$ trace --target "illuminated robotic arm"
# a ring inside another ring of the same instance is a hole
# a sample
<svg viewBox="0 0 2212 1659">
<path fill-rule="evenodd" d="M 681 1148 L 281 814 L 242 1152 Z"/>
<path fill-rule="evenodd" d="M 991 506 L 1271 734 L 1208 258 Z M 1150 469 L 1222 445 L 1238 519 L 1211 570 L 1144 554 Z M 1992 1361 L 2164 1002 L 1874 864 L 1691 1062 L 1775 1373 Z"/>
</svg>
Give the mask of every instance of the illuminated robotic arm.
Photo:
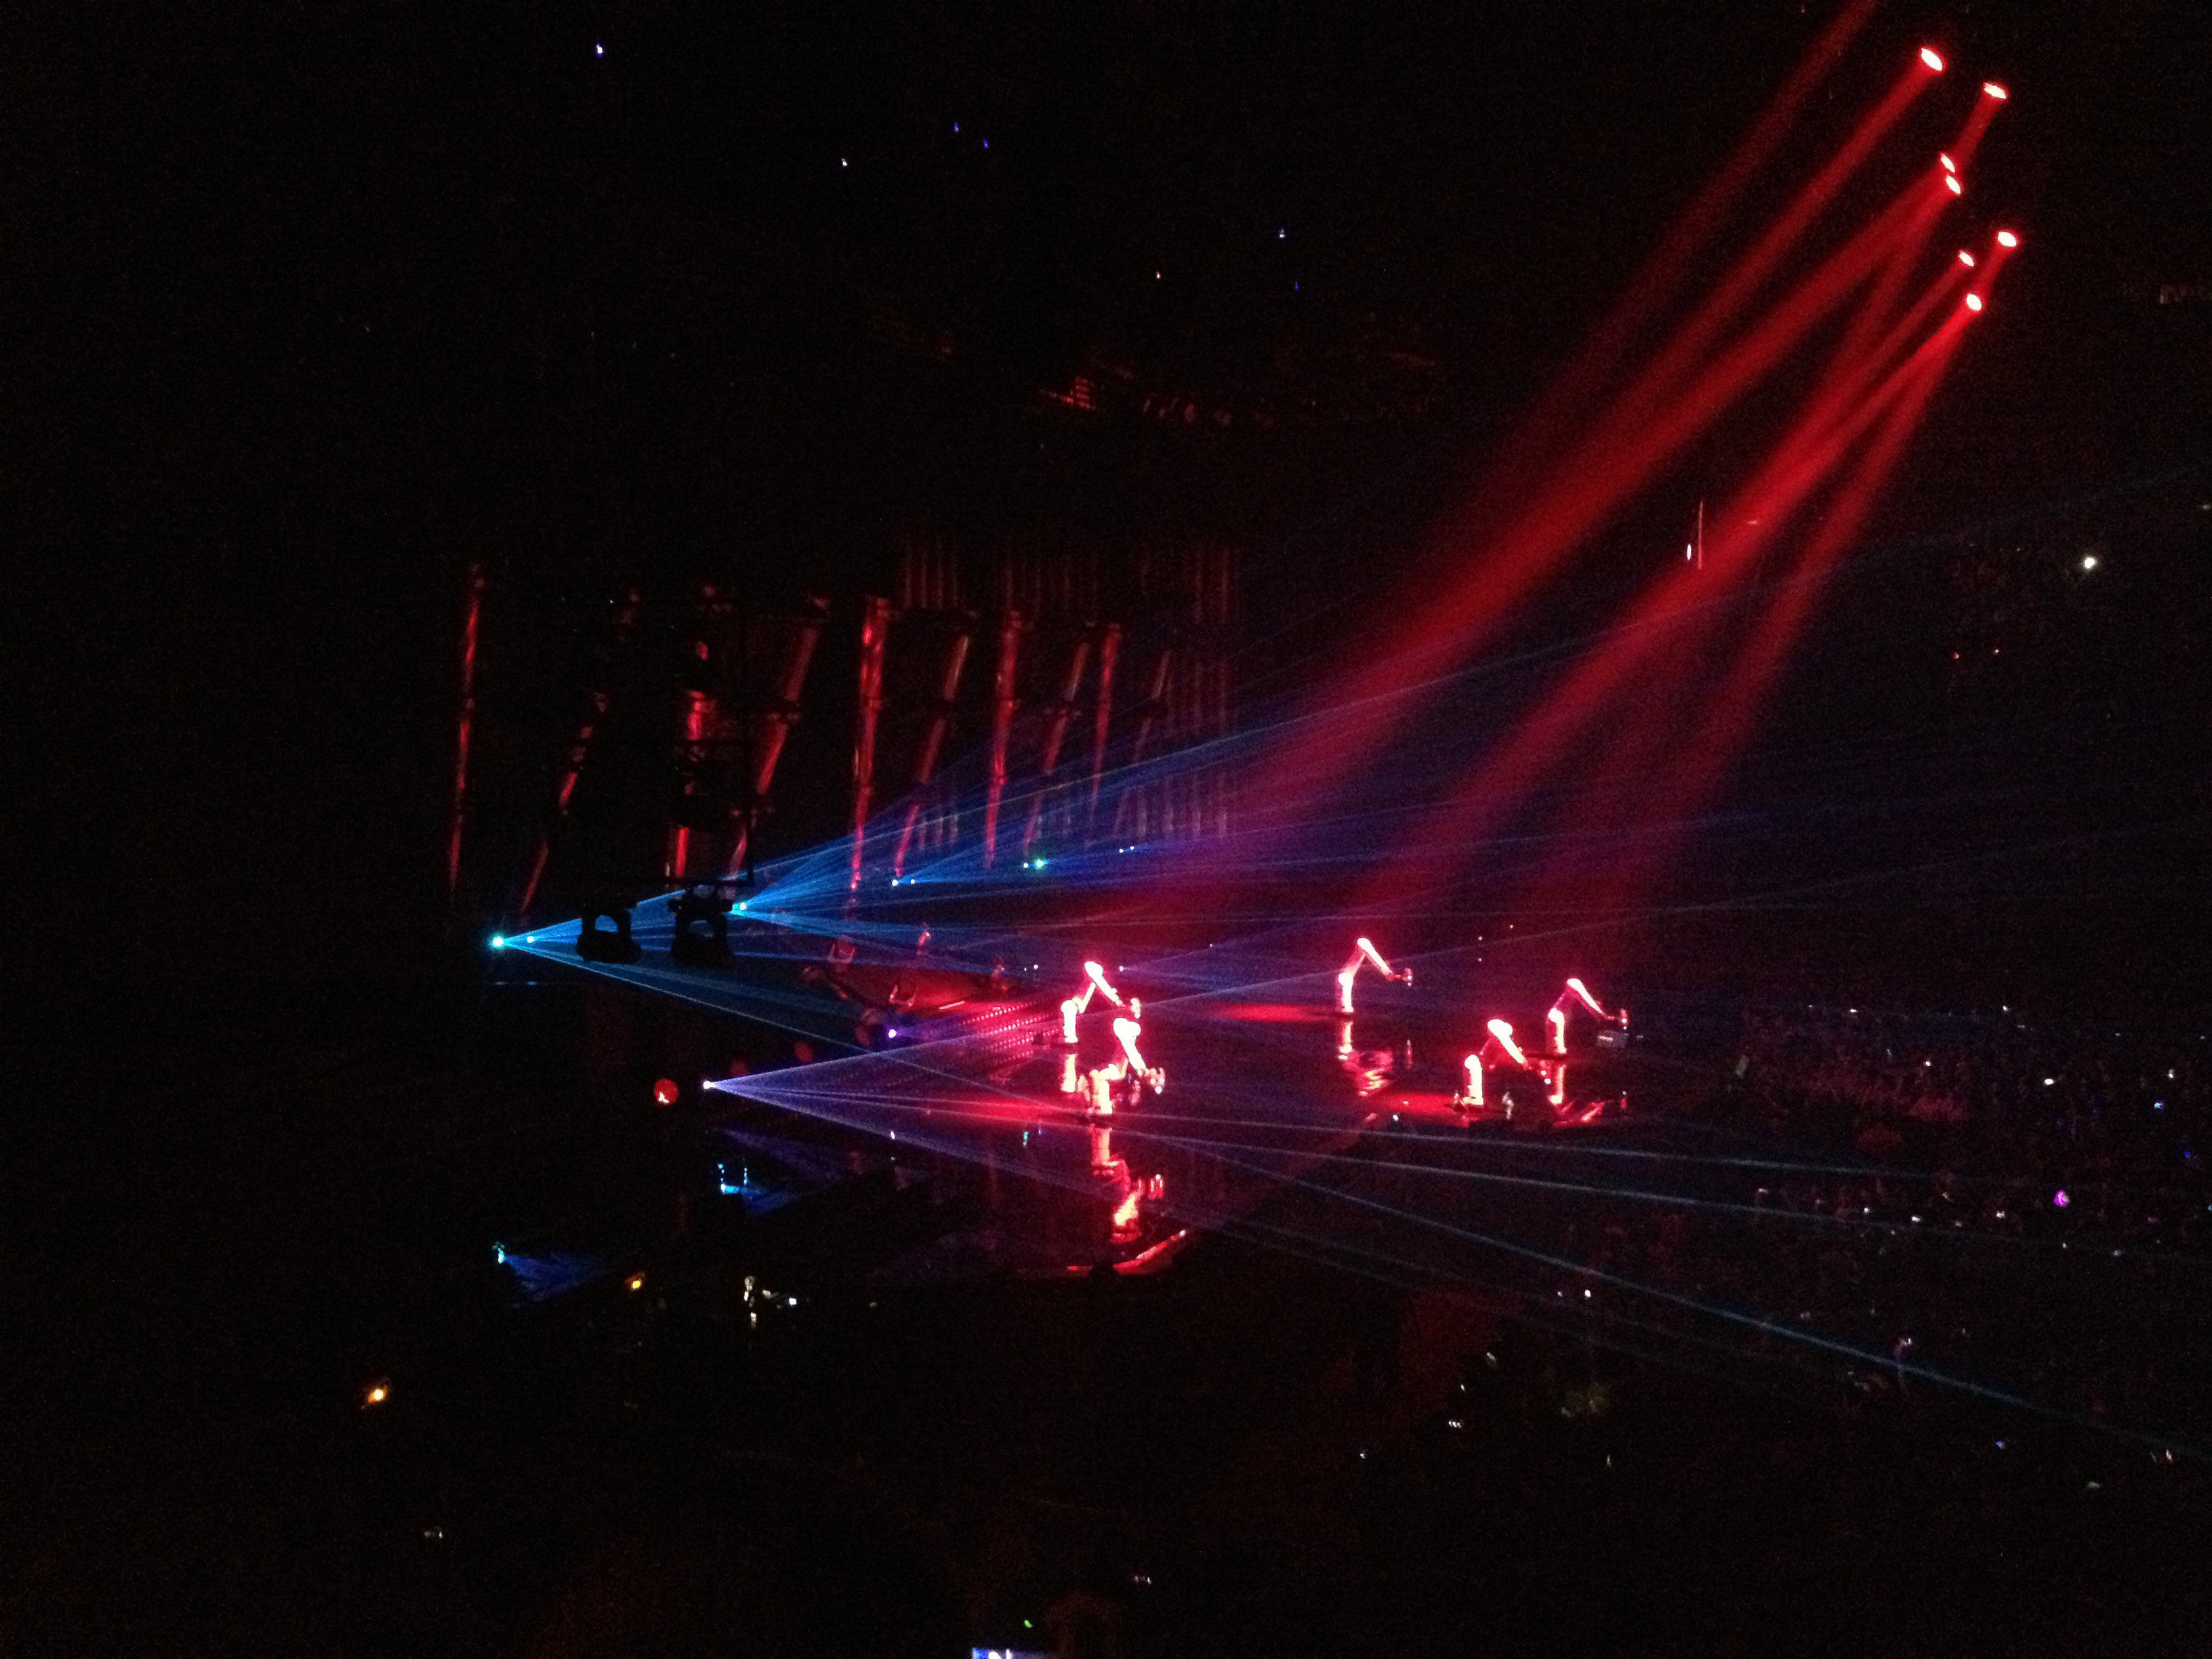
<svg viewBox="0 0 2212 1659">
<path fill-rule="evenodd" d="M 1394 970 L 1369 939 L 1362 937 L 1356 940 L 1354 950 L 1338 975 L 1338 1013 L 1347 1015 L 1353 1013 L 1352 983 L 1362 965 L 1370 963 L 1388 979 L 1411 985 L 1413 976 L 1411 969 Z"/>
<path fill-rule="evenodd" d="M 1626 1030 L 1628 1024 L 1628 1012 L 1626 1009 L 1607 1012 L 1578 977 L 1569 977 L 1563 990 L 1546 1016 L 1553 1054 L 1566 1054 L 1566 1031 L 1570 1012 L 1577 1003 L 1596 1018 Z"/>
<path fill-rule="evenodd" d="M 1136 1019 L 1125 1017 L 1117 1018 L 1113 1022 L 1113 1030 L 1126 1058 L 1127 1074 L 1138 1078 L 1157 1095 L 1164 1089 L 1165 1079 L 1164 1069 L 1148 1066 L 1137 1046 L 1136 1039 L 1140 1034 L 1141 1027 Z"/>
<path fill-rule="evenodd" d="M 1087 961 L 1083 964 L 1087 981 L 1079 994 L 1063 1001 L 1060 1006 L 1063 1043 L 1071 1046 L 1077 1042 L 1077 1020 L 1086 1011 L 1094 994 L 1103 991 L 1112 1006 L 1121 1008 L 1127 1006 L 1106 978 L 1103 964 L 1094 961 Z"/>
<path fill-rule="evenodd" d="M 1487 1036 L 1480 1049 L 1464 1057 L 1467 1081 L 1456 1103 L 1463 1107 L 1480 1107 L 1485 1103 L 1483 1084 L 1485 1071 L 1508 1068 L 1524 1071 L 1531 1069 L 1528 1056 L 1516 1042 L 1511 1024 L 1500 1018 L 1487 1021 Z"/>
</svg>

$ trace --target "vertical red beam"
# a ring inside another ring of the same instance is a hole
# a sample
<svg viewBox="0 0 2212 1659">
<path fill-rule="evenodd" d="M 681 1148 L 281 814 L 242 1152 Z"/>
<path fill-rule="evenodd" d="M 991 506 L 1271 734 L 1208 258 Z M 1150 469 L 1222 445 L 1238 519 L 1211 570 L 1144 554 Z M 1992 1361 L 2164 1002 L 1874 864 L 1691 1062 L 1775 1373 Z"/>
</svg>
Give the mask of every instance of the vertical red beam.
<svg viewBox="0 0 2212 1659">
<path fill-rule="evenodd" d="M 466 604 L 460 644 L 459 709 L 447 860 L 449 913 L 458 910 L 460 867 L 465 832 L 471 742 L 476 702 L 477 656 L 482 605 L 487 582 L 481 562 L 471 562 L 466 575 Z"/>
<path fill-rule="evenodd" d="M 999 658 L 994 688 L 993 720 L 984 831 L 983 862 L 987 869 L 994 863 L 997 827 L 1006 786 L 1012 724 L 1018 706 L 1016 674 L 1022 616 L 1009 609 L 1001 623 Z"/>
<path fill-rule="evenodd" d="M 785 670 L 775 688 L 775 700 L 764 714 L 764 726 L 755 744 L 748 800 L 738 815 L 722 878 L 733 881 L 743 871 L 749 849 L 753 813 L 768 793 L 785 743 L 799 714 L 799 699 L 823 628 L 826 608 L 818 600 L 799 619 Z"/>
<path fill-rule="evenodd" d="M 1167 708 L 1166 694 L 1173 666 L 1173 646 L 1164 646 L 1156 658 L 1147 694 L 1137 708 L 1137 726 L 1132 743 L 1130 763 L 1133 772 L 1144 760 L 1153 731 Z M 1145 786 L 1133 781 L 1121 791 L 1115 811 L 1115 834 L 1120 835 L 1124 820 L 1142 805 L 1137 793 Z M 1137 834 L 1148 836 L 1154 833 L 1148 817 L 1137 825 Z"/>
<path fill-rule="evenodd" d="M 892 874 L 895 880 L 903 874 L 903 866 L 922 807 L 921 792 L 931 780 L 949 726 L 972 637 L 969 629 L 963 624 L 949 645 L 936 707 L 918 752 L 913 780 L 915 796 L 908 806 L 893 861 Z"/>
<path fill-rule="evenodd" d="M 882 690 L 884 657 L 892 609 L 888 599 L 871 595 L 863 600 L 854 745 L 853 822 L 849 890 L 859 889 L 864 869 L 865 829 L 871 805 L 878 725 L 883 703 Z"/>
<path fill-rule="evenodd" d="M 692 770 L 695 782 L 696 769 L 703 764 L 707 738 L 714 710 L 714 698 L 704 690 L 685 689 L 678 735 L 679 754 L 684 764 Z M 679 816 L 671 823 L 663 877 L 672 882 L 689 881 L 691 830 L 680 817 L 685 808 L 679 803 L 677 810 Z M 697 643 L 698 653 L 703 658 L 708 649 L 703 641 Z"/>
<path fill-rule="evenodd" d="M 1079 636 L 1073 641 L 1058 698 L 1051 707 L 1039 769 L 1039 781 L 1025 823 L 1022 849 L 1024 859 L 1029 855 L 1039 830 L 1049 781 L 1056 768 L 1069 724 L 1077 709 L 1076 699 L 1088 660 L 1091 642 L 1087 636 Z"/>
<path fill-rule="evenodd" d="M 574 730 L 564 756 L 564 769 L 556 792 L 549 819 L 540 836 L 515 915 L 518 921 L 529 915 L 545 873 L 557 828 L 566 819 L 597 729 L 610 707 L 610 695 L 605 683 L 586 688 L 585 713 Z M 642 597 L 635 587 L 623 593 L 613 617 L 611 647 L 608 657 L 601 660 L 603 674 L 626 645 L 637 621 Z"/>
<path fill-rule="evenodd" d="M 1166 693 L 1173 664 L 1173 647 L 1163 647 L 1156 660 L 1149 690 L 1139 708 L 1139 717 L 1132 750 L 1132 764 L 1140 763 L 1145 757 L 1151 736 L 1161 717 L 1167 712 Z"/>
<path fill-rule="evenodd" d="M 1122 630 L 1118 623 L 1104 623 L 1100 635 L 1089 811 L 1095 817 L 1102 787 L 1109 732 L 1114 675 Z"/>
</svg>

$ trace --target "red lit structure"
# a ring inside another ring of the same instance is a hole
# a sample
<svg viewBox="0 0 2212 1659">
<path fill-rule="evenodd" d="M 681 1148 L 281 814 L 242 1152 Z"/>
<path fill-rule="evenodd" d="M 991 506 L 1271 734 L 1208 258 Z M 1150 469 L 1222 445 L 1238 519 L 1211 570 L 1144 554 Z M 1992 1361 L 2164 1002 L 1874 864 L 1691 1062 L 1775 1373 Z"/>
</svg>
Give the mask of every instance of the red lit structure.
<svg viewBox="0 0 2212 1659">
<path fill-rule="evenodd" d="M 1079 1042 L 1077 1023 L 1081 1014 L 1086 1012 L 1093 996 L 1102 991 L 1111 1005 L 1118 1009 L 1129 1006 L 1107 979 L 1102 963 L 1087 960 L 1084 964 L 1086 981 L 1079 993 L 1064 1000 L 1060 1005 L 1063 1044 L 1072 1047 Z"/>
<path fill-rule="evenodd" d="M 1078 711 L 1077 698 L 1089 658 L 1091 641 L 1086 634 L 1073 640 L 1057 697 L 1047 707 L 1045 731 L 1038 769 L 1038 778 L 1024 830 L 1021 851 L 1024 860 L 1031 854 L 1040 827 L 1051 779 L 1056 770 L 1070 722 Z"/>
<path fill-rule="evenodd" d="M 1337 975 L 1337 1012 L 1348 1016 L 1354 1012 L 1352 993 L 1353 981 L 1364 964 L 1371 963 L 1386 979 L 1409 985 L 1413 981 L 1412 969 L 1395 969 L 1384 959 L 1369 939 L 1362 937 L 1356 940 L 1355 947 Z"/>
<path fill-rule="evenodd" d="M 473 562 L 468 567 L 465 605 L 461 635 L 456 742 L 450 810 L 447 860 L 449 912 L 458 908 L 462 851 L 465 836 L 470 767 L 470 749 L 475 714 L 477 642 L 486 581 L 483 565 Z"/>
<path fill-rule="evenodd" d="M 893 610 L 889 599 L 869 595 L 862 603 L 853 771 L 852 842 L 848 885 L 851 891 L 859 890 L 864 872 L 866 825 L 871 807 L 878 726 L 883 707 L 884 665 Z"/>
<path fill-rule="evenodd" d="M 1001 618 L 997 667 L 994 683 L 993 709 L 981 860 L 988 869 L 995 863 L 998 825 L 1006 786 L 1008 758 L 1014 716 L 1018 706 L 1017 674 L 1020 638 L 1025 622 L 1019 612 L 1009 610 Z"/>
<path fill-rule="evenodd" d="M 1512 1025 L 1502 1018 L 1487 1020 L 1486 1041 L 1478 1050 L 1464 1057 L 1465 1085 L 1454 1103 L 1464 1112 L 1486 1106 L 1485 1073 L 1507 1071 L 1536 1076 L 1536 1069 L 1516 1040 Z"/>
<path fill-rule="evenodd" d="M 913 797 L 906 809 L 892 862 L 893 880 L 902 878 L 905 864 L 924 805 L 923 793 L 932 780 L 949 727 L 972 639 L 972 629 L 964 621 L 956 628 L 947 644 L 936 698 L 919 746 L 912 778 Z"/>
<path fill-rule="evenodd" d="M 1578 1006 L 1599 1020 L 1624 1032 L 1628 1029 L 1629 1017 L 1626 1008 L 1607 1012 L 1579 977 L 1571 976 L 1545 1017 L 1553 1055 L 1564 1056 L 1568 1054 L 1567 1034 L 1571 1011 Z"/>
</svg>

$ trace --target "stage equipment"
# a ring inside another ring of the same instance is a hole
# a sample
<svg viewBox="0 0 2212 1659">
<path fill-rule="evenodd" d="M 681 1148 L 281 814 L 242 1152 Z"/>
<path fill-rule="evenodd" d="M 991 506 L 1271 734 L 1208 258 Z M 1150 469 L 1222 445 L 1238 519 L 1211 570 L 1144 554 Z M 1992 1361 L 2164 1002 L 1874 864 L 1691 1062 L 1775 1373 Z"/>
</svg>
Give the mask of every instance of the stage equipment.
<svg viewBox="0 0 2212 1659">
<path fill-rule="evenodd" d="M 1381 955 L 1369 939 L 1362 937 L 1356 940 L 1355 948 L 1337 975 L 1338 994 L 1337 1012 L 1341 1015 L 1350 1015 L 1355 1012 L 1352 996 L 1353 982 L 1363 963 L 1370 963 L 1389 980 L 1410 985 L 1413 978 L 1412 969 L 1395 969 Z"/>
<path fill-rule="evenodd" d="M 635 963 L 642 954 L 632 934 L 632 916 L 629 906 L 621 904 L 588 906 L 583 913 L 575 944 L 576 955 L 588 961 L 617 963 Z M 599 927 L 603 919 L 611 923 L 611 932 Z"/>
<path fill-rule="evenodd" d="M 1078 1042 L 1077 1024 L 1079 1017 L 1086 1011 L 1093 996 L 1103 991 L 1114 1007 L 1121 1008 L 1128 1006 L 1108 981 L 1102 963 L 1087 961 L 1084 964 L 1086 981 L 1079 994 L 1064 1000 L 1060 1006 L 1062 1022 L 1062 1044 L 1072 1048 Z"/>
<path fill-rule="evenodd" d="M 1534 1076 L 1536 1069 L 1516 1041 L 1511 1024 L 1502 1018 L 1491 1018 L 1486 1024 L 1487 1036 L 1481 1048 L 1463 1059 L 1467 1082 L 1453 1103 L 1464 1112 L 1486 1106 L 1485 1073 L 1510 1072 Z"/>
<path fill-rule="evenodd" d="M 1577 1005 L 1588 1011 L 1593 1017 L 1623 1033 L 1628 1030 L 1628 1011 L 1624 1008 L 1608 1013 L 1578 977 L 1571 976 L 1545 1018 L 1553 1054 L 1564 1057 L 1568 1052 L 1566 1037 L 1570 1014 Z M 1601 1033 L 1601 1042 L 1607 1033 Z"/>
<path fill-rule="evenodd" d="M 733 902 L 716 885 L 693 885 L 667 902 L 675 925 L 669 953 L 674 960 L 685 965 L 714 969 L 729 966 L 733 959 L 727 941 L 727 921 Z"/>
</svg>

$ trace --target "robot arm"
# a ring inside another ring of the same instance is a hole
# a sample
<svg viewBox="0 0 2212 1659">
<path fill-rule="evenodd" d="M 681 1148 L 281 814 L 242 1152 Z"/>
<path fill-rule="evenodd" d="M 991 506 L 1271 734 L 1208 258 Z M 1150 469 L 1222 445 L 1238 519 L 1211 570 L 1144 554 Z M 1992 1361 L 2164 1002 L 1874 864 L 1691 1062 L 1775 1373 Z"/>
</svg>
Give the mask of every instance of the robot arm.
<svg viewBox="0 0 2212 1659">
<path fill-rule="evenodd" d="M 1094 961 L 1087 961 L 1083 964 L 1087 981 L 1079 993 L 1064 1000 L 1060 1006 L 1063 1044 L 1073 1045 L 1078 1041 L 1077 1020 L 1087 1009 L 1094 995 L 1102 991 L 1114 1006 L 1120 1007 L 1127 1006 L 1106 978 L 1103 964 Z"/>
<path fill-rule="evenodd" d="M 1529 1064 L 1527 1055 L 1516 1042 L 1511 1024 L 1502 1018 L 1492 1018 L 1486 1023 L 1488 1036 L 1480 1052 L 1486 1060 L 1495 1061 L 1501 1059 L 1516 1067 L 1527 1070 Z"/>
<path fill-rule="evenodd" d="M 1125 1017 L 1114 1020 L 1113 1030 L 1121 1047 L 1129 1074 L 1139 1079 L 1157 1093 L 1164 1086 L 1164 1070 L 1148 1066 L 1137 1046 L 1137 1039 L 1142 1029 L 1137 1021 Z"/>
<path fill-rule="evenodd" d="M 1526 1071 L 1529 1064 L 1527 1055 L 1516 1041 L 1510 1024 L 1500 1018 L 1487 1021 L 1486 1040 L 1479 1050 L 1464 1057 L 1467 1083 L 1456 1103 L 1462 1107 L 1477 1107 L 1484 1104 L 1483 1078 L 1486 1067 L 1508 1066 Z"/>
<path fill-rule="evenodd" d="M 1352 996 L 1352 982 L 1363 964 L 1370 963 L 1388 979 L 1408 984 L 1413 982 L 1412 969 L 1395 970 L 1368 938 L 1361 937 L 1356 940 L 1354 950 L 1337 975 L 1339 989 L 1338 1011 L 1342 1015 L 1354 1012 Z"/>
<path fill-rule="evenodd" d="M 1577 1003 L 1596 1018 L 1626 1028 L 1628 1019 L 1626 1009 L 1608 1012 L 1596 1000 L 1579 977 L 1569 977 L 1546 1018 L 1553 1054 L 1566 1054 L 1566 1029 L 1570 1014 Z"/>
</svg>

